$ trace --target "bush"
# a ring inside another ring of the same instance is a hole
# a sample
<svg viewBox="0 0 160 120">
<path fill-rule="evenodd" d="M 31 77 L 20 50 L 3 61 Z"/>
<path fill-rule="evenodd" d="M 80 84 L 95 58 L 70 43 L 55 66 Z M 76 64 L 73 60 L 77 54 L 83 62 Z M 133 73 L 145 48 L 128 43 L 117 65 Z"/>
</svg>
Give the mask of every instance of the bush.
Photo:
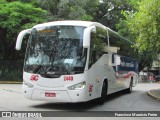
<svg viewBox="0 0 160 120">
<path fill-rule="evenodd" d="M 0 81 L 22 81 L 23 67 L 23 60 L 0 60 Z"/>
</svg>

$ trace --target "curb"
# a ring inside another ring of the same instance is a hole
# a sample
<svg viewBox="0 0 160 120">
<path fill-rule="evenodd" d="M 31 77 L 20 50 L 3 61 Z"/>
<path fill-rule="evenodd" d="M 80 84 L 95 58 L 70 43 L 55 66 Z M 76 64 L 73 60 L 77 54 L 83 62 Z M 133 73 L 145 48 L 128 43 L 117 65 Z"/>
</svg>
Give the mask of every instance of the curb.
<svg viewBox="0 0 160 120">
<path fill-rule="evenodd" d="M 10 81 L 0 81 L 0 84 L 22 84 L 23 82 Z"/>
<path fill-rule="evenodd" d="M 148 95 L 153 98 L 159 101 L 160 101 L 160 97 L 158 97 L 153 94 L 149 91 L 148 90 Z"/>
</svg>

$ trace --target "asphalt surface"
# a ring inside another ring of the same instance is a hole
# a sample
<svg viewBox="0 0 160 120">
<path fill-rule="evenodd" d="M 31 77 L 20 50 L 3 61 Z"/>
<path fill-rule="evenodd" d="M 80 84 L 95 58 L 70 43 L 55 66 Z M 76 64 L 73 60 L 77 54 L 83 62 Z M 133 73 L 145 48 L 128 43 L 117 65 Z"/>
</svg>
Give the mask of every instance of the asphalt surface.
<svg viewBox="0 0 160 120">
<path fill-rule="evenodd" d="M 159 111 L 159 101 L 156 100 L 158 99 L 154 99 L 148 95 L 149 91 L 156 90 L 160 88 L 160 84 L 158 83 L 140 83 L 142 84 L 138 84 L 133 88 L 133 92 L 131 94 L 127 94 L 123 92 L 119 92 L 108 96 L 105 103 L 102 105 L 97 105 L 93 102 L 86 103 L 68 104 L 57 104 L 49 102 L 41 101 L 32 101 L 27 99 L 23 96 L 21 88 L 21 84 L 0 84 L 0 111 L 78 111 L 76 110 L 85 111 Z M 118 120 L 124 120 L 131 119 L 135 120 L 139 119 L 144 120 L 148 120 L 151 118 L 142 117 L 138 118 L 138 117 L 133 118 L 119 117 Z M 91 117 L 83 118 L 83 120 L 91 120 L 89 119 L 95 120 L 99 119 L 99 118 L 89 116 Z M 67 117 L 58 117 L 55 119 L 59 119 L 59 120 L 63 119 L 68 120 L 73 118 Z M 112 120 L 116 120 L 117 118 L 113 117 L 108 117 Z M 105 117 L 102 117 L 101 120 L 103 120 L 109 119 Z M 76 117 L 75 116 L 74 119 L 80 119 L 82 118 Z M 12 120 L 16 120 L 20 118 L 12 118 Z M 40 120 L 45 118 L 33 118 Z M 158 120 L 158 118 L 154 117 L 153 118 Z M 53 119 L 51 118 L 46 118 L 49 119 Z M 153 93 L 154 92 L 150 92 L 151 93 Z"/>
<path fill-rule="evenodd" d="M 148 95 L 157 100 L 160 101 L 160 88 L 156 89 L 153 89 L 148 91 Z M 160 82 L 159 83 L 160 85 Z"/>
<path fill-rule="evenodd" d="M 159 101 L 156 100 L 150 97 L 147 93 L 148 91 L 152 91 L 154 89 L 158 89 L 160 88 L 160 84 L 156 83 L 140 83 L 142 84 L 137 84 L 136 87 L 133 87 L 133 91 L 131 94 L 127 94 L 123 92 L 120 92 L 107 96 L 106 102 L 102 105 L 97 105 L 93 102 L 85 103 L 69 104 L 71 103 L 65 104 L 58 104 L 50 102 L 40 101 L 32 101 L 25 98 L 22 93 L 21 86 L 20 84 L 0 84 L 0 111 L 7 110 L 31 111 L 74 111 L 78 110 L 87 111 L 140 111 L 138 110 L 145 111 L 150 111 L 150 110 L 154 111 L 159 110 Z"/>
</svg>

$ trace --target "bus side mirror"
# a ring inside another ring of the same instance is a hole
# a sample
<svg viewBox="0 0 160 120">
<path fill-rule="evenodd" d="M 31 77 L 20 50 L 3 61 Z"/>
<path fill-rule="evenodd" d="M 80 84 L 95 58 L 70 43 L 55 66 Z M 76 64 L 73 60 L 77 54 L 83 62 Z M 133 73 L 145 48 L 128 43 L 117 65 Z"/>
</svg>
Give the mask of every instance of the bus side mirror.
<svg viewBox="0 0 160 120">
<path fill-rule="evenodd" d="M 83 47 L 85 48 L 89 48 L 90 46 L 90 37 L 91 39 L 90 35 L 91 37 L 91 32 L 97 33 L 96 32 L 96 27 L 94 26 L 90 26 L 92 27 L 89 27 L 84 30 L 83 41 Z"/>
<path fill-rule="evenodd" d="M 31 29 L 27 29 L 22 31 L 21 31 L 18 36 L 16 41 L 16 45 L 15 49 L 18 50 L 22 49 L 21 48 L 22 41 L 24 37 L 26 34 L 30 34 L 31 33 Z"/>
</svg>

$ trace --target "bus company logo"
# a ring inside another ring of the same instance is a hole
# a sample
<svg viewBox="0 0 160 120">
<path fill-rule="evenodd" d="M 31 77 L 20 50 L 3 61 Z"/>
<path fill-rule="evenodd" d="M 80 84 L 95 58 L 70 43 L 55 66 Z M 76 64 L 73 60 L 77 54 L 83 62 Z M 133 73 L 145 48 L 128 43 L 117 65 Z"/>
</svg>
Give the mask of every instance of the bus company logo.
<svg viewBox="0 0 160 120">
<path fill-rule="evenodd" d="M 56 73 L 54 72 L 49 71 L 49 72 L 46 73 L 49 74 L 51 75 Z"/>
<path fill-rule="evenodd" d="M 38 75 L 31 75 L 31 76 L 30 80 L 32 81 L 36 81 L 40 78 L 39 77 Z"/>
<path fill-rule="evenodd" d="M 64 76 L 64 81 L 73 81 L 73 76 Z"/>
</svg>

